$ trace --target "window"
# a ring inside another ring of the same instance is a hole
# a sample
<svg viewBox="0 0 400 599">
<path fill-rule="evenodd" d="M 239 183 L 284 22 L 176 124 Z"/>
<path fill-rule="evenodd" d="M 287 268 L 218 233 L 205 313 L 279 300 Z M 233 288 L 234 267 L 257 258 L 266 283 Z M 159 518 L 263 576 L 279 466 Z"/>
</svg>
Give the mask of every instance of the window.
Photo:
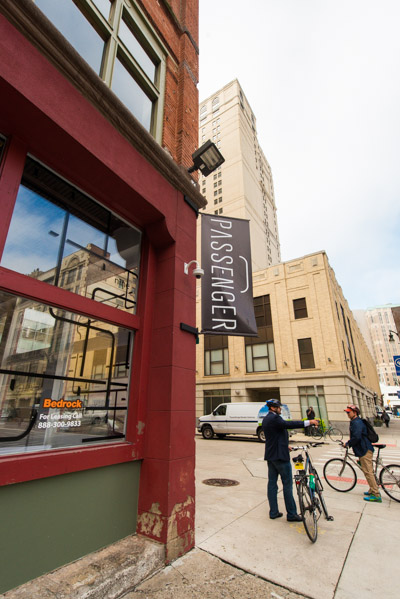
<svg viewBox="0 0 400 599">
<path fill-rule="evenodd" d="M 212 100 L 212 112 L 215 113 L 219 110 L 219 98 L 217 97 Z"/>
<path fill-rule="evenodd" d="M 230 389 L 218 389 L 216 390 L 210 390 L 204 391 L 203 400 L 203 404 L 204 414 L 209 414 L 222 403 L 231 403 L 231 393 Z"/>
<path fill-rule="evenodd" d="M 2 454 L 16 454 L 76 446 L 83 447 L 90 443 L 124 438 L 129 384 L 127 367 L 122 376 L 119 371 L 117 383 L 115 371 L 117 364 L 127 366 L 132 347 L 133 333 L 122 327 L 76 313 L 54 308 L 41 302 L 0 291 L 0 324 L 1 338 L 0 371 L 0 434 Z"/>
<path fill-rule="evenodd" d="M 122 0 L 77 0 L 36 0 L 37 5 L 92 68 L 114 92 L 147 130 L 151 132 L 157 140 L 161 142 L 163 96 L 166 67 L 166 51 L 142 13 L 134 2 L 127 3 Z"/>
<path fill-rule="evenodd" d="M 306 299 L 304 298 L 301 298 L 293 300 L 294 318 L 297 319 L 306 318 L 308 317 L 306 303 Z"/>
<path fill-rule="evenodd" d="M 132 313 L 136 312 L 136 297 L 139 272 L 141 234 L 138 230 L 128 225 L 79 190 L 32 158 L 28 157 L 26 163 L 0 265 L 42 281 L 64 288 L 94 300 Z M 71 287 L 79 279 L 80 285 Z"/>
<path fill-rule="evenodd" d="M 306 338 L 304 339 L 298 339 L 298 343 L 299 353 L 300 359 L 301 369 L 306 369 L 315 368 L 311 338 Z"/>
<path fill-rule="evenodd" d="M 258 332 L 258 337 L 245 337 L 246 369 L 248 373 L 268 371 L 276 370 L 276 364 L 273 335 L 271 311 L 270 306 L 270 297 L 267 295 L 254 298 L 254 308 L 256 321 Z"/>
<path fill-rule="evenodd" d="M 204 335 L 204 354 L 205 376 L 220 375 L 229 374 L 229 363 L 228 340 L 228 336 L 212 335 Z"/>
<path fill-rule="evenodd" d="M 276 370 L 274 347 L 274 343 L 257 343 L 259 344 L 246 345 L 246 368 L 248 373 Z"/>
<path fill-rule="evenodd" d="M 311 406 L 314 410 L 316 418 L 323 419 L 326 424 L 328 424 L 328 417 L 324 390 L 324 386 L 306 386 L 306 387 L 298 387 L 301 412 L 302 419 L 306 417 L 307 408 Z"/>
</svg>

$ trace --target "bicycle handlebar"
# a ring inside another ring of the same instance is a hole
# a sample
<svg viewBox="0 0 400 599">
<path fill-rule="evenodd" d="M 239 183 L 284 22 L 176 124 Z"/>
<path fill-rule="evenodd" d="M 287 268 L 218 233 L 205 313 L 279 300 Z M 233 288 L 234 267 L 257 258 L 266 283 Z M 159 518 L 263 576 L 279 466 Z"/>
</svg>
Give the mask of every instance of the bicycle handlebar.
<svg viewBox="0 0 400 599">
<path fill-rule="evenodd" d="M 323 442 L 310 442 L 309 444 L 302 446 L 292 446 L 291 448 L 293 451 L 298 450 L 302 450 L 307 449 L 310 447 L 315 447 L 326 444 Z"/>
</svg>

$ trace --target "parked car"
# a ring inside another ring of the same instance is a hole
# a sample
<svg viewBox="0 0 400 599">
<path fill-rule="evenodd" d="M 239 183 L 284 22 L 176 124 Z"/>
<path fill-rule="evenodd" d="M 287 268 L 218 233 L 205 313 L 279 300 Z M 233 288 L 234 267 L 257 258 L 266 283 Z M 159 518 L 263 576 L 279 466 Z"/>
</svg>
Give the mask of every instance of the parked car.
<svg viewBox="0 0 400 599">
<path fill-rule="evenodd" d="M 199 417 L 197 429 L 202 434 L 205 439 L 212 439 L 215 435 L 221 439 L 225 438 L 227 434 L 248 435 L 257 436 L 260 442 L 265 442 L 265 437 L 262 428 L 262 420 L 268 411 L 268 408 L 265 402 L 239 402 L 221 404 L 210 414 Z M 282 408 L 282 416 L 286 419 L 290 419 L 290 411 L 285 404 Z"/>
</svg>

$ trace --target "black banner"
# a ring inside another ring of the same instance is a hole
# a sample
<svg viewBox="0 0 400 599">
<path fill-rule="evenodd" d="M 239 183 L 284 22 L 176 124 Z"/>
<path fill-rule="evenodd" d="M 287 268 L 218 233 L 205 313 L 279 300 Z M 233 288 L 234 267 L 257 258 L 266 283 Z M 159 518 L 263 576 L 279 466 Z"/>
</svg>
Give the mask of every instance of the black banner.
<svg viewBox="0 0 400 599">
<path fill-rule="evenodd" d="M 202 333 L 211 334 L 245 336 L 258 336 L 254 312 L 252 285 L 252 269 L 250 243 L 249 221 L 245 220 L 214 215 L 202 214 L 201 257 L 201 266 L 204 271 L 204 275 L 202 279 Z"/>
</svg>

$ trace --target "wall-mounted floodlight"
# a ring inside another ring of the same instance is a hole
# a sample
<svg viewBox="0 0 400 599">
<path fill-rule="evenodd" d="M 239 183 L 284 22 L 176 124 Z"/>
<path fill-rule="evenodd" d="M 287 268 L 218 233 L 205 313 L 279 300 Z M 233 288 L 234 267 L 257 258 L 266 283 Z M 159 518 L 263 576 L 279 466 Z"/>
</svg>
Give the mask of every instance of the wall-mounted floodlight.
<svg viewBox="0 0 400 599">
<path fill-rule="evenodd" d="M 393 331 L 389 330 L 389 342 L 394 343 L 395 341 L 393 334 L 397 335 L 400 341 L 400 337 L 399 334 L 395 331 Z"/>
<path fill-rule="evenodd" d="M 188 169 L 189 174 L 196 170 L 200 170 L 205 178 L 206 177 L 222 164 L 225 160 L 224 158 L 214 143 L 210 139 L 192 154 L 193 166 Z"/>
</svg>

